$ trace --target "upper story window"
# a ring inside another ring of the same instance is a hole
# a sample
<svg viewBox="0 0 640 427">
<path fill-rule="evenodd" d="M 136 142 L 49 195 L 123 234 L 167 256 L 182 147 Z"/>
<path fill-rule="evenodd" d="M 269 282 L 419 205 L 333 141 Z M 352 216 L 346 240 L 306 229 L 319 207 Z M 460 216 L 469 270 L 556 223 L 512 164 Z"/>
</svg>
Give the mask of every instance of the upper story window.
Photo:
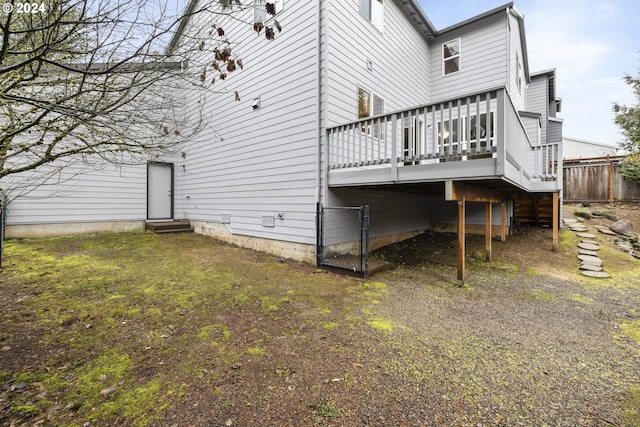
<svg viewBox="0 0 640 427">
<path fill-rule="evenodd" d="M 269 20 L 272 16 L 282 11 L 284 7 L 284 0 L 255 0 L 254 5 L 254 22 L 265 22 Z M 268 9 L 273 7 L 276 12 L 272 14 L 268 13 Z"/>
<path fill-rule="evenodd" d="M 442 44 L 443 75 L 447 75 L 456 72 L 460 70 L 460 51 L 461 43 L 460 38 L 447 42 Z"/>
<path fill-rule="evenodd" d="M 518 90 L 522 93 L 523 75 L 523 69 L 521 61 L 518 53 L 516 53 L 517 71 L 516 82 Z"/>
<path fill-rule="evenodd" d="M 365 16 L 373 25 L 381 31 L 383 30 L 384 22 L 384 7 L 383 0 L 360 0 L 360 10 L 361 14 Z"/>
</svg>

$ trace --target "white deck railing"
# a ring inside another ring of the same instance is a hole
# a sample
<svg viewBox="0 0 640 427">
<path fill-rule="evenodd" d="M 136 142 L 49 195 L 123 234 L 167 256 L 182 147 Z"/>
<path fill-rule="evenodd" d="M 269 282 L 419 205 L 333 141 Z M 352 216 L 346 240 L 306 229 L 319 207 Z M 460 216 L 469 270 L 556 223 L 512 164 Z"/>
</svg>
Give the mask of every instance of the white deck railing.
<svg viewBox="0 0 640 427">
<path fill-rule="evenodd" d="M 328 166 L 330 170 L 350 168 L 367 169 L 385 167 L 394 168 L 407 166 L 435 164 L 454 161 L 471 162 L 476 159 L 495 158 L 496 176 L 520 174 L 519 181 L 548 181 L 557 179 L 560 143 L 533 147 L 524 126 L 505 89 L 499 89 L 446 101 L 381 115 L 334 127 L 328 129 Z"/>
</svg>

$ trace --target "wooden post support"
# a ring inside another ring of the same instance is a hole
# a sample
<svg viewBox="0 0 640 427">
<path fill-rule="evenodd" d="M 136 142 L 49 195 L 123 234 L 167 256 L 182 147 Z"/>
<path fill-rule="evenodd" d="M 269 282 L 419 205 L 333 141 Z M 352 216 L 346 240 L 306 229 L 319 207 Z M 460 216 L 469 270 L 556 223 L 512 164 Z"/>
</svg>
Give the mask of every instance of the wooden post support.
<svg viewBox="0 0 640 427">
<path fill-rule="evenodd" d="M 608 166 L 609 188 L 609 202 L 612 206 L 614 202 L 614 167 L 612 159 L 607 155 Z"/>
<path fill-rule="evenodd" d="M 485 231 L 485 258 L 487 262 L 491 262 L 492 258 L 492 202 L 487 202 L 486 205 Z"/>
<path fill-rule="evenodd" d="M 502 242 L 506 242 L 506 233 L 507 235 L 506 228 L 506 204 L 502 202 L 501 207 L 501 229 L 500 238 Z"/>
<path fill-rule="evenodd" d="M 464 282 L 465 272 L 465 200 L 464 198 L 460 201 L 458 201 L 458 241 L 457 264 L 457 277 L 460 282 Z"/>
<path fill-rule="evenodd" d="M 552 251 L 559 251 L 559 215 L 560 207 L 559 205 L 560 201 L 559 196 L 559 192 L 553 192 L 553 216 L 552 220 L 553 238 Z"/>
</svg>

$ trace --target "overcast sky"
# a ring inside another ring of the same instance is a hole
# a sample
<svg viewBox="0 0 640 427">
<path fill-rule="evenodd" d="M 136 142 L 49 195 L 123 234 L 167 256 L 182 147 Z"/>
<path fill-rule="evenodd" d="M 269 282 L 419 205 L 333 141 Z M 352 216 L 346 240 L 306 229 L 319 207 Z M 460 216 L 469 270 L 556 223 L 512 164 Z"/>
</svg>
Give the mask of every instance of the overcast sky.
<svg viewBox="0 0 640 427">
<path fill-rule="evenodd" d="M 636 102 L 630 87 L 621 80 L 625 73 L 638 76 L 640 67 L 640 2 L 636 0 L 516 0 L 515 5 L 524 15 L 530 68 L 533 72 L 556 67 L 557 77 L 557 95 L 563 98 L 563 111 L 558 115 L 564 119 L 563 134 L 567 137 L 572 137 L 615 145 L 621 140 L 620 129 L 613 123 L 612 102 L 630 105 Z M 500 6 L 508 2 L 499 0 L 418 0 L 435 27 L 439 30 Z"/>
</svg>

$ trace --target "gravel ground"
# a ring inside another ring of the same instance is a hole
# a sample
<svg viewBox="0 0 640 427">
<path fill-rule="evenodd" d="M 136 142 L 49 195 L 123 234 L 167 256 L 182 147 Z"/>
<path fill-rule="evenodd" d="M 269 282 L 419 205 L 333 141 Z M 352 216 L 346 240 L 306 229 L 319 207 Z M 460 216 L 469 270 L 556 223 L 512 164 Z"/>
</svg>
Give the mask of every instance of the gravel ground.
<svg viewBox="0 0 640 427">
<path fill-rule="evenodd" d="M 460 285 L 455 279 L 455 235 L 428 233 L 374 253 L 395 266 L 365 281 L 234 247 L 200 236 L 110 235 L 66 239 L 10 242 L 0 287 L 0 426 L 315 426 L 640 426 L 640 261 L 619 251 L 609 239 L 601 238 L 603 260 L 613 279 L 597 280 L 579 276 L 575 233 L 562 232 L 560 251 L 552 254 L 550 230 L 523 227 L 505 242 L 494 242 L 494 263 L 481 262 L 484 238 L 469 235 L 467 283 Z M 620 213 L 638 214 L 633 208 Z"/>
</svg>

